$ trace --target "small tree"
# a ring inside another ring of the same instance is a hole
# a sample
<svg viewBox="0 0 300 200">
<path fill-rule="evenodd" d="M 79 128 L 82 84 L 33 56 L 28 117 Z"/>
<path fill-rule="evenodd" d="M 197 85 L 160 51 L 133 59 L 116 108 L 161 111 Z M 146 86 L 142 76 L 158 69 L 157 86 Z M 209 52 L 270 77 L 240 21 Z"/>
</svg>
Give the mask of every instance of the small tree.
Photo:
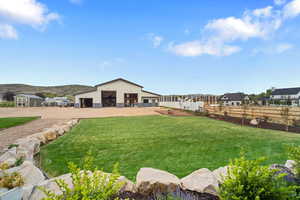
<svg viewBox="0 0 300 200">
<path fill-rule="evenodd" d="M 290 120 L 289 119 L 289 113 L 290 109 L 287 107 L 282 107 L 281 112 L 281 116 L 283 120 L 284 124 L 285 122 L 286 127 L 286 131 L 289 131 Z"/>
<path fill-rule="evenodd" d="M 38 92 L 40 93 L 36 93 L 35 95 L 44 99 L 47 97 L 42 93 Z"/>
<path fill-rule="evenodd" d="M 4 93 L 3 98 L 5 101 L 14 101 L 14 99 L 15 93 L 13 92 L 8 91 Z"/>
</svg>

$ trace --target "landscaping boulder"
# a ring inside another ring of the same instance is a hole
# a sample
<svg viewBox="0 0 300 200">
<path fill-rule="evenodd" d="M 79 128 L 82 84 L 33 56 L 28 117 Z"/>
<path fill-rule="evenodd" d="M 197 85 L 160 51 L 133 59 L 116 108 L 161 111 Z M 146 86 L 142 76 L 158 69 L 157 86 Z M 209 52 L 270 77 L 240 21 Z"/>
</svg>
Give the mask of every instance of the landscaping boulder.
<svg viewBox="0 0 300 200">
<path fill-rule="evenodd" d="M 57 131 L 58 135 L 60 136 L 64 135 L 65 132 L 63 128 L 59 127 Z"/>
<path fill-rule="evenodd" d="M 295 169 L 294 170 L 296 163 L 294 160 L 287 160 L 285 164 L 285 168 L 286 167 L 292 171 L 293 173 Z"/>
<path fill-rule="evenodd" d="M 78 119 L 74 119 L 73 118 L 72 123 L 73 126 L 77 124 L 78 123 Z"/>
<path fill-rule="evenodd" d="M 122 182 L 124 182 L 124 186 L 121 188 L 120 192 L 129 192 L 136 193 L 137 191 L 135 184 L 131 181 L 126 178 L 127 177 L 121 176 L 118 180 Z"/>
<path fill-rule="evenodd" d="M 51 128 L 52 129 L 48 129 L 43 133 L 45 138 L 46 138 L 47 142 L 52 141 L 56 139 L 58 134 L 55 129 Z"/>
<path fill-rule="evenodd" d="M 28 186 L 23 186 L 22 189 L 22 200 L 29 200 L 34 188 L 36 187 L 32 185 L 26 185 Z"/>
<path fill-rule="evenodd" d="M 62 194 L 62 192 L 58 186 L 55 182 L 55 180 L 60 180 L 58 179 L 64 180 L 68 187 L 72 189 L 73 187 L 72 181 L 71 174 L 66 174 L 52 179 L 46 180 L 40 183 L 35 187 L 34 188 L 28 200 L 40 200 L 46 197 L 46 196 L 43 191 L 42 191 L 37 187 L 41 187 L 46 190 L 49 191 L 49 190 L 55 193 L 56 194 Z"/>
<path fill-rule="evenodd" d="M 64 125 L 61 127 L 64 131 L 65 132 L 69 132 L 71 128 L 69 125 Z"/>
<path fill-rule="evenodd" d="M 138 173 L 137 176 L 136 181 L 136 185 L 138 192 L 144 195 L 146 195 L 152 193 L 173 192 L 180 186 L 180 180 L 176 176 L 165 171 L 160 170 L 151 168 L 141 168 Z"/>
<path fill-rule="evenodd" d="M 25 150 L 30 151 L 33 155 L 37 154 L 40 150 L 40 142 L 41 144 L 40 140 L 39 140 L 35 138 L 23 138 L 25 139 L 20 139 L 16 142 L 18 146 L 17 149 L 17 153 L 20 150 Z"/>
<path fill-rule="evenodd" d="M 181 183 L 182 189 L 187 190 L 193 191 L 201 193 L 207 193 L 215 195 L 217 195 L 218 186 L 218 182 L 217 179 L 211 171 L 205 168 L 201 169 L 200 169 L 181 179 Z"/>
<path fill-rule="evenodd" d="M 16 154 L 16 147 L 14 147 L 10 149 L 0 156 L 0 163 L 5 163 L 9 165 L 9 166 L 13 166 L 15 164 L 17 155 Z"/>
<path fill-rule="evenodd" d="M 255 126 L 259 125 L 259 121 L 256 119 L 252 119 L 250 122 L 251 125 Z"/>
<path fill-rule="evenodd" d="M 41 144 L 46 144 L 47 143 L 47 139 L 44 134 L 44 132 L 38 132 L 40 133 L 36 133 L 27 137 L 29 139 L 34 138 L 40 141 Z"/>
<path fill-rule="evenodd" d="M 270 166 L 270 169 L 274 169 L 278 170 L 275 174 L 275 175 L 284 174 L 286 175 L 283 177 L 286 182 L 293 184 L 300 184 L 300 181 L 291 170 L 283 165 L 278 164 L 274 164 Z"/>
<path fill-rule="evenodd" d="M 42 172 L 35 166 L 34 166 L 32 162 L 28 161 L 24 161 L 22 165 L 17 167 L 11 168 L 7 170 L 5 170 L 5 173 L 11 174 L 15 172 L 19 173 L 24 179 L 24 186 L 36 185 L 37 184 L 45 180 L 45 178 Z"/>
<path fill-rule="evenodd" d="M 212 172 L 220 185 L 221 184 L 224 182 L 224 178 L 227 176 L 228 170 L 228 166 L 224 166 L 226 167 L 221 167 L 217 169 Z"/>
</svg>

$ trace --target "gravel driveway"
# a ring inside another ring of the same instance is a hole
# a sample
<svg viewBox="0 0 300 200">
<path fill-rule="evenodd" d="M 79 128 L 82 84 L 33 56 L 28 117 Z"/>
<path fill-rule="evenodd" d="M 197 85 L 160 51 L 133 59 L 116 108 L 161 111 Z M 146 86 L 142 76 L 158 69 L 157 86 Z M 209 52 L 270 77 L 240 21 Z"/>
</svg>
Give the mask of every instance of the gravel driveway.
<svg viewBox="0 0 300 200">
<path fill-rule="evenodd" d="M 38 119 L 28 123 L 18 126 L 13 127 L 0 131 L 0 151 L 9 145 L 14 143 L 17 139 L 43 131 L 43 129 L 52 127 L 55 124 L 59 124 L 63 123 L 67 121 L 66 119 Z"/>
<path fill-rule="evenodd" d="M 109 117 L 116 116 L 130 116 L 153 115 L 157 115 L 160 114 L 155 111 L 163 108 L 155 107 L 133 108 L 79 108 L 70 108 L 48 107 L 35 107 L 31 108 L 0 108 L 0 117 L 16 117 L 35 116 L 39 116 L 43 119 L 65 119 L 88 118 Z"/>
</svg>

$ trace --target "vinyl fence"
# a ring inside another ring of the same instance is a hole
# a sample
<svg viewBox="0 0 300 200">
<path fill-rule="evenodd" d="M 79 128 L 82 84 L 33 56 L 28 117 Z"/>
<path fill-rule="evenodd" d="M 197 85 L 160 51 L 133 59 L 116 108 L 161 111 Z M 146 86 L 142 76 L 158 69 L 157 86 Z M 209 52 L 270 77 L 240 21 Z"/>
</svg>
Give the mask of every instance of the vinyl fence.
<svg viewBox="0 0 300 200">
<path fill-rule="evenodd" d="M 298 107 L 284 107 L 262 106 L 205 106 L 205 110 L 210 114 L 225 115 L 234 117 L 238 117 L 242 118 L 243 117 L 252 119 L 257 118 L 262 119 L 266 119 L 271 122 L 278 123 L 282 123 L 286 124 L 287 120 L 290 123 L 299 123 L 300 119 L 300 108 Z"/>
<path fill-rule="evenodd" d="M 180 102 L 159 102 L 159 106 L 174 108 L 179 109 L 194 111 L 203 111 L 204 106 L 204 102 L 200 101 L 196 102 L 182 101 L 178 101 Z"/>
</svg>

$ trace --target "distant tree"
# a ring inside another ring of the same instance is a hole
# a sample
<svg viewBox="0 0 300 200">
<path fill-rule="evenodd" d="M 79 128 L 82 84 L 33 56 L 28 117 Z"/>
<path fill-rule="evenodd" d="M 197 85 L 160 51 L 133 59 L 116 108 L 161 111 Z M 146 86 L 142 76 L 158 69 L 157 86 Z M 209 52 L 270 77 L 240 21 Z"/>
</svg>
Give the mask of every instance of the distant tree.
<svg viewBox="0 0 300 200">
<path fill-rule="evenodd" d="M 35 95 L 44 99 L 45 98 L 47 97 L 42 93 L 35 93 Z"/>
<path fill-rule="evenodd" d="M 14 96 L 17 95 L 13 92 L 8 91 L 4 93 L 3 98 L 5 101 L 14 101 Z"/>
</svg>

